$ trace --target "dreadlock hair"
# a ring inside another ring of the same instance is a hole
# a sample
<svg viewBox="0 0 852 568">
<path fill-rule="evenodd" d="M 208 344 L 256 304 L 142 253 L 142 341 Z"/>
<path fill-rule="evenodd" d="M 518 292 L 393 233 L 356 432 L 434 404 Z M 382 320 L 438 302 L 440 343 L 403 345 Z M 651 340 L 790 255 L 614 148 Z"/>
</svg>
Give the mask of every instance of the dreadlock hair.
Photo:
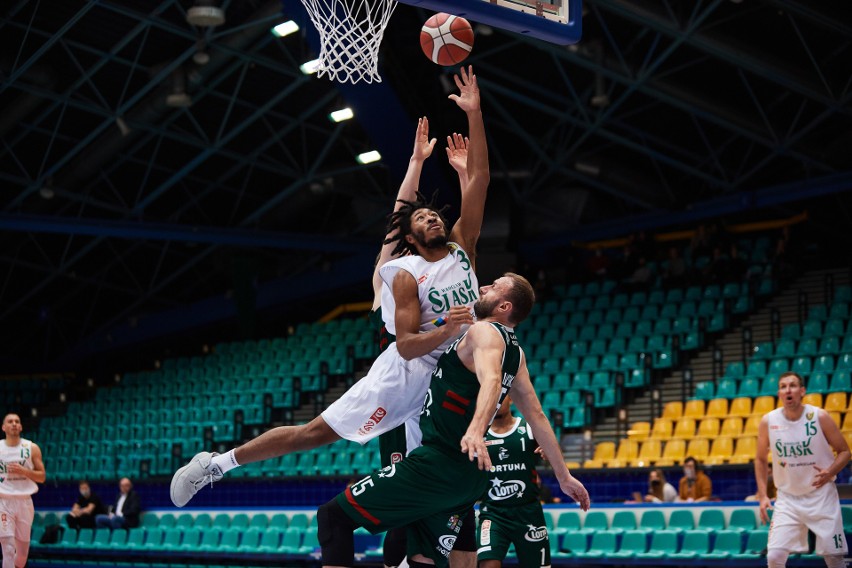
<svg viewBox="0 0 852 568">
<path fill-rule="evenodd" d="M 409 253 L 415 255 L 419 254 L 415 246 L 404 238 L 411 233 L 411 218 L 414 212 L 420 209 L 428 209 L 437 213 L 445 228 L 449 225 L 443 213 L 450 207 L 446 205 L 439 209 L 435 203 L 437 196 L 437 190 L 433 195 L 431 200 L 427 202 L 424 196 L 418 190 L 415 201 L 409 201 L 401 199 L 396 200 L 403 205 L 388 216 L 386 235 L 396 231 L 396 235 L 386 238 L 383 244 L 397 243 L 392 252 L 394 256 Z"/>
</svg>

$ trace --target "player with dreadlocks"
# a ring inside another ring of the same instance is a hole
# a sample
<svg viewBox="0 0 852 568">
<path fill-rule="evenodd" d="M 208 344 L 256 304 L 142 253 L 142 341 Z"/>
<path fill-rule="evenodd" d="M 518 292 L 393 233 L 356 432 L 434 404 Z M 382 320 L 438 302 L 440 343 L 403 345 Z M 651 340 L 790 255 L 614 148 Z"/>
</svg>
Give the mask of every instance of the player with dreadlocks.
<svg viewBox="0 0 852 568">
<path fill-rule="evenodd" d="M 485 132 L 480 107 L 479 87 L 470 67 L 454 78 L 460 93 L 448 96 L 467 114 L 469 130 L 467 165 L 468 180 L 462 191 L 460 216 L 451 231 L 435 206 L 419 200 L 401 204 L 389 223 L 399 227 L 398 247 L 408 247 L 414 254 L 387 263 L 379 270 L 383 281 L 382 310 L 389 332 L 395 335 L 395 341 L 376 360 L 367 374 L 319 416 L 307 424 L 274 428 L 222 455 L 202 451 L 173 476 L 170 493 L 173 504 L 182 508 L 203 487 L 222 478 L 225 472 L 239 466 L 329 444 L 342 438 L 363 443 L 419 415 L 437 358 L 474 320 L 470 310 L 480 294 L 475 273 L 475 248 L 481 228 L 487 187 L 490 180 Z M 419 443 L 419 432 L 412 434 L 411 441 Z"/>
</svg>

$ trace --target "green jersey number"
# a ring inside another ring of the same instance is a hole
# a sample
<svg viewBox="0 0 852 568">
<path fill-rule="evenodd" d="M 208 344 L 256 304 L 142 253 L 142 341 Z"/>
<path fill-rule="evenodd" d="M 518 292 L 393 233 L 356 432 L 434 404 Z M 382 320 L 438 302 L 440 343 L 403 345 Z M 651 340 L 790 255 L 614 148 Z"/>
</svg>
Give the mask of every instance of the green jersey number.
<svg viewBox="0 0 852 568">
<path fill-rule="evenodd" d="M 817 431 L 817 429 L 814 421 L 810 421 L 805 423 L 806 435 L 810 437 L 816 435 Z"/>
</svg>

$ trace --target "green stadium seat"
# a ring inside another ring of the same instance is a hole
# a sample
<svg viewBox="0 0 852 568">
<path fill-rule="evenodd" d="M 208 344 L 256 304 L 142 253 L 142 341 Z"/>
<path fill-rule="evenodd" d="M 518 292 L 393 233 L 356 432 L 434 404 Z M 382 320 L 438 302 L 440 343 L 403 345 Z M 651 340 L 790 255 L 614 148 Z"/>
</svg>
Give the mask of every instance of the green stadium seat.
<svg viewBox="0 0 852 568">
<path fill-rule="evenodd" d="M 682 531 L 693 530 L 695 527 L 695 522 L 692 510 L 688 509 L 677 509 L 672 511 L 672 512 L 669 518 L 668 530 Z"/>
<path fill-rule="evenodd" d="M 617 533 L 606 530 L 593 532 L 590 547 L 584 552 L 579 552 L 575 553 L 575 557 L 582 559 L 589 559 L 608 558 L 616 551 L 617 539 Z"/>
<path fill-rule="evenodd" d="M 752 355 L 752 361 L 756 360 L 769 359 L 773 357 L 774 353 L 774 342 L 762 342 L 755 345 Z"/>
<path fill-rule="evenodd" d="M 704 381 L 695 384 L 695 390 L 693 399 L 709 401 L 716 397 L 715 389 L 715 385 L 713 381 Z"/>
<path fill-rule="evenodd" d="M 75 547 L 77 542 L 78 532 L 79 531 L 65 527 L 62 533 L 62 535 L 57 544 L 60 547 L 71 548 Z"/>
<path fill-rule="evenodd" d="M 799 373 L 801 375 L 807 375 L 811 372 L 812 366 L 812 361 L 810 357 L 797 357 L 793 360 L 792 367 L 793 372 Z"/>
<path fill-rule="evenodd" d="M 799 356 L 813 356 L 817 354 L 818 348 L 818 342 L 817 338 L 807 338 L 800 341 L 797 347 L 796 354 Z"/>
<path fill-rule="evenodd" d="M 594 532 L 605 531 L 609 529 L 609 523 L 606 513 L 599 511 L 592 511 L 587 513 L 583 523 L 583 532 Z"/>
<path fill-rule="evenodd" d="M 827 394 L 829 392 L 829 381 L 828 374 L 824 372 L 816 372 L 811 374 L 807 382 L 807 392 L 810 393 Z"/>
<path fill-rule="evenodd" d="M 806 321 L 802 327 L 801 338 L 820 338 L 823 334 L 823 322 L 815 320 Z"/>
<path fill-rule="evenodd" d="M 237 553 L 239 540 L 242 533 L 242 529 L 235 529 L 233 527 L 222 532 L 221 539 L 219 543 L 217 552 L 228 553 Z"/>
<path fill-rule="evenodd" d="M 149 528 L 170 528 L 175 526 L 177 521 L 175 516 L 171 513 L 165 513 L 159 517 L 159 523 Z"/>
<path fill-rule="evenodd" d="M 610 530 L 614 532 L 623 532 L 637 529 L 636 517 L 633 511 L 618 511 L 613 516 L 611 529 Z"/>
<path fill-rule="evenodd" d="M 560 553 L 568 557 L 578 557 L 577 555 L 585 553 L 588 548 L 588 535 L 585 533 L 572 531 L 564 535 L 559 546 Z"/>
<path fill-rule="evenodd" d="M 125 548 L 129 550 L 137 550 L 143 548 L 144 541 L 148 530 L 160 530 L 156 528 L 145 529 L 140 527 L 141 528 L 134 528 L 127 531 L 127 536 L 125 542 L 117 542 L 113 539 L 111 541 L 110 548 Z M 120 532 L 126 532 L 124 531 L 113 531 L 113 534 Z"/>
<path fill-rule="evenodd" d="M 752 508 L 743 508 L 741 509 L 735 509 L 731 514 L 728 525 L 728 530 L 743 532 L 748 532 L 756 529 L 756 519 L 755 510 Z"/>
<path fill-rule="evenodd" d="M 248 529 L 249 525 L 249 518 L 247 514 L 243 513 L 235 514 L 231 520 L 230 528 L 236 529 L 240 531 Z"/>
<path fill-rule="evenodd" d="M 189 528 L 193 526 L 194 520 L 193 515 L 189 513 L 182 513 L 176 520 L 174 526 L 180 529 L 184 529 Z"/>
<path fill-rule="evenodd" d="M 175 548 L 170 548 L 170 550 L 177 550 L 196 551 L 200 545 L 204 534 L 206 534 L 206 530 L 198 527 L 192 527 L 183 531 L 183 537 L 179 545 Z"/>
<path fill-rule="evenodd" d="M 646 552 L 648 548 L 648 533 L 644 531 L 633 530 L 625 532 L 622 537 L 619 549 L 615 552 L 609 554 L 610 558 L 623 559 L 633 558 L 637 554 L 641 554 Z"/>
<path fill-rule="evenodd" d="M 694 530 L 692 531 L 685 531 L 680 551 L 669 553 L 667 558 L 677 560 L 686 560 L 704 556 L 709 552 L 710 543 L 709 538 L 709 533 L 701 530 Z"/>
<path fill-rule="evenodd" d="M 262 536 L 256 551 L 259 553 L 265 553 L 269 554 L 285 552 L 286 553 L 293 553 L 289 550 L 283 550 L 281 544 L 281 536 L 284 530 L 277 528 L 270 528 L 263 532 Z"/>
<path fill-rule="evenodd" d="M 295 527 L 303 530 L 308 527 L 310 523 L 310 519 L 307 514 L 303 513 L 295 513 L 290 519 L 289 527 Z"/>
<path fill-rule="evenodd" d="M 725 530 L 717 533 L 714 542 L 712 551 L 708 553 L 704 554 L 704 558 L 716 560 L 721 560 L 729 558 L 742 552 L 743 540 L 742 534 L 737 531 Z"/>
<path fill-rule="evenodd" d="M 730 558 L 738 560 L 759 559 L 765 555 L 768 537 L 768 531 L 753 531 L 748 534 L 745 547 L 742 553 L 731 554 Z"/>
<path fill-rule="evenodd" d="M 559 515 L 554 533 L 557 536 L 581 531 L 581 519 L 578 513 L 574 511 L 565 511 Z"/>
<path fill-rule="evenodd" d="M 673 553 L 677 552 L 678 548 L 678 531 L 668 530 L 661 530 L 653 533 L 650 547 L 648 551 L 641 553 L 636 553 L 633 558 L 642 559 L 662 559 Z"/>
<path fill-rule="evenodd" d="M 112 532 L 124 532 L 126 535 L 126 531 L 111 531 L 108 529 L 99 529 L 95 531 L 93 540 L 91 542 L 91 547 L 98 549 L 105 549 L 109 547 L 111 538 Z"/>
<path fill-rule="evenodd" d="M 823 332 L 823 336 L 844 336 L 845 333 L 844 330 L 846 326 L 846 320 L 833 318 L 828 320 L 825 325 Z"/>
<path fill-rule="evenodd" d="M 703 509 L 700 514 L 697 527 L 698 530 L 712 533 L 726 529 L 725 520 L 723 511 L 716 509 Z"/>
<path fill-rule="evenodd" d="M 68 545 L 76 548 L 90 548 L 93 542 L 95 529 L 89 528 L 83 528 L 79 530 L 76 541 L 73 545 Z M 71 529 L 66 529 L 65 533 L 70 532 Z"/>
<path fill-rule="evenodd" d="M 849 372 L 844 372 L 835 372 L 832 376 L 830 387 L 830 392 L 848 392 L 852 391 L 852 379 Z"/>
<path fill-rule="evenodd" d="M 760 382 L 753 378 L 748 378 L 742 380 L 739 384 L 737 395 L 740 397 L 748 397 L 753 398 L 758 396 L 760 391 Z"/>
<path fill-rule="evenodd" d="M 302 536 L 302 542 L 297 553 L 305 555 L 315 553 L 321 548 L 317 538 L 317 526 L 308 526 L 305 530 Z"/>
<path fill-rule="evenodd" d="M 208 513 L 199 513 L 195 518 L 192 526 L 197 528 L 204 529 L 209 529 L 212 525 L 212 516 Z"/>
<path fill-rule="evenodd" d="M 147 550 L 158 550 L 161 548 L 166 535 L 166 529 L 159 527 L 157 528 L 145 529 L 145 538 L 141 548 Z"/>
<path fill-rule="evenodd" d="M 216 552 L 223 532 L 223 528 L 214 526 L 204 530 L 203 535 L 199 544 L 195 550 L 199 552 Z M 228 530 L 226 526 L 224 530 Z"/>
<path fill-rule="evenodd" d="M 738 385 L 737 381 L 733 379 L 727 378 L 719 381 L 718 386 L 717 384 L 716 398 L 724 398 L 731 399 L 736 398 Z"/>
<path fill-rule="evenodd" d="M 244 553 L 256 553 L 260 543 L 261 536 L 264 532 L 256 528 L 250 528 L 242 533 L 239 546 L 237 546 L 237 552 Z"/>
<path fill-rule="evenodd" d="M 218 513 L 213 520 L 212 524 L 212 528 L 221 529 L 226 529 L 230 527 L 231 521 L 230 515 L 226 513 Z"/>
<path fill-rule="evenodd" d="M 842 519 L 843 523 L 844 531 L 848 533 L 852 532 L 852 507 L 841 507 Z"/>
<path fill-rule="evenodd" d="M 841 340 L 839 336 L 831 336 L 829 337 L 823 337 L 820 342 L 817 354 L 820 355 L 832 355 L 841 352 L 840 343 Z M 833 366 L 833 359 L 832 364 Z"/>
</svg>

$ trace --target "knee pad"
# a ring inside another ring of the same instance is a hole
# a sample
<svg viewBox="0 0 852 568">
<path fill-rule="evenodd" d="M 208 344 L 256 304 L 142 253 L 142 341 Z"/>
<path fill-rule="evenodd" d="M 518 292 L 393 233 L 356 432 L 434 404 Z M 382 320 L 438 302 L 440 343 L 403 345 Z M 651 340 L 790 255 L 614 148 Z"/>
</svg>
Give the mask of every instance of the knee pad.
<svg viewBox="0 0 852 568">
<path fill-rule="evenodd" d="M 768 568 L 785 568 L 789 553 L 787 550 L 775 549 L 767 550 L 767 562 Z"/>
<path fill-rule="evenodd" d="M 407 533 L 407 529 L 403 527 L 390 530 L 387 533 L 383 545 L 383 561 L 385 566 L 400 566 L 406 555 Z"/>
<path fill-rule="evenodd" d="M 317 536 L 322 552 L 323 565 L 346 566 L 352 566 L 354 562 L 354 537 L 353 532 L 358 525 L 347 515 L 334 498 L 317 509 Z"/>
<path fill-rule="evenodd" d="M 827 555 L 822 558 L 828 568 L 846 568 L 846 562 L 842 555 Z"/>
</svg>

